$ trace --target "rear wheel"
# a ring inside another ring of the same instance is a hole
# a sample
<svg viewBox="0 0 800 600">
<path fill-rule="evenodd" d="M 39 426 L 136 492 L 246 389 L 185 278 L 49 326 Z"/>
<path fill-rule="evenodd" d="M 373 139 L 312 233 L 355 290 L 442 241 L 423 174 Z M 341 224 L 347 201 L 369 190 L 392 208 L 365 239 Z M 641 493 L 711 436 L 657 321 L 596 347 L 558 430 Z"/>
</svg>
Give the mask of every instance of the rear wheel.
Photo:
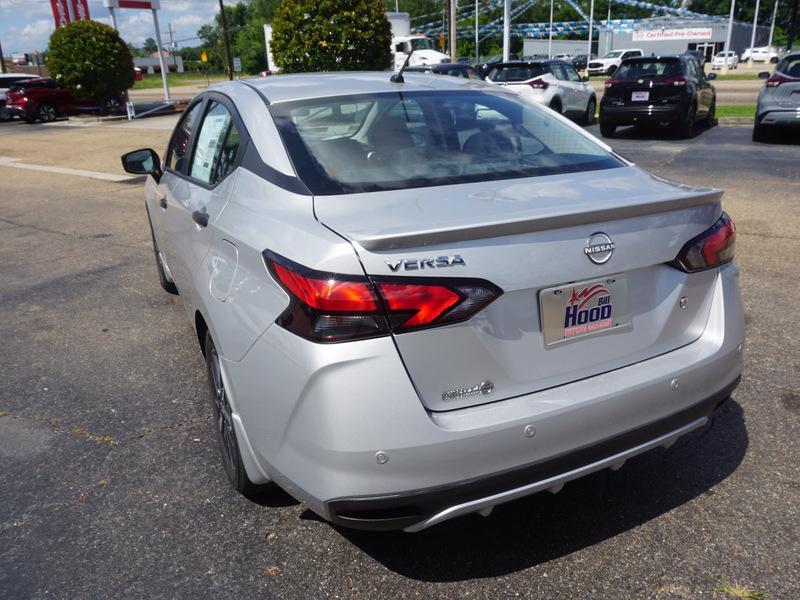
<svg viewBox="0 0 800 600">
<path fill-rule="evenodd" d="M 558 97 L 554 97 L 551 101 L 549 105 L 549 108 L 560 114 L 561 114 L 562 110 L 562 105 L 561 101 Z"/>
<path fill-rule="evenodd" d="M 583 120 L 586 125 L 591 125 L 595 122 L 596 108 L 596 101 L 595 97 L 591 97 L 588 102 L 586 111 Z"/>
<path fill-rule="evenodd" d="M 36 117 L 42 122 L 50 122 L 54 121 L 58 117 L 57 112 L 54 106 L 48 103 L 42 103 L 37 106 L 36 113 Z"/>
<path fill-rule="evenodd" d="M 228 395 L 222 375 L 219 356 L 210 332 L 206 332 L 205 343 L 205 351 L 209 389 L 217 440 L 225 472 L 233 488 L 244 495 L 252 495 L 264 487 L 252 483 L 247 476 L 243 463 L 237 440 L 232 417 L 232 410 L 228 400 Z"/>
<path fill-rule="evenodd" d="M 683 121 L 679 126 L 678 131 L 679 136 L 683 138 L 689 138 L 692 136 L 696 115 L 696 108 L 693 103 L 687 110 L 687 112 Z"/>
<path fill-rule="evenodd" d="M 717 124 L 716 117 L 716 98 L 714 98 L 709 108 L 708 113 L 705 120 L 707 126 L 711 127 Z"/>
<path fill-rule="evenodd" d="M 752 133 L 752 139 L 754 142 L 758 142 L 762 143 L 770 141 L 770 135 L 765 126 L 761 125 L 757 122 L 754 125 Z"/>
<path fill-rule="evenodd" d="M 616 130 L 616 126 L 602 121 L 600 123 L 600 130 L 602 137 L 611 138 L 614 136 Z"/>
<path fill-rule="evenodd" d="M 12 118 L 11 114 L 4 108 L 6 107 L 0 107 L 0 122 L 5 122 L 11 120 Z"/>
</svg>

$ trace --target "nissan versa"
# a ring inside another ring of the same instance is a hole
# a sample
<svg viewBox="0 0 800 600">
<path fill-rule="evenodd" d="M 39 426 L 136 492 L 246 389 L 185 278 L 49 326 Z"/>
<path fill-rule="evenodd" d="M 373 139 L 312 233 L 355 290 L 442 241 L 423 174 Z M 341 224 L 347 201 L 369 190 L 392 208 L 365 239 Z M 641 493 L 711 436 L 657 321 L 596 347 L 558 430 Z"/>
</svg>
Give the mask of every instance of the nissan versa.
<svg viewBox="0 0 800 600">
<path fill-rule="evenodd" d="M 603 468 L 619 468 L 629 457 L 670 443 L 706 422 L 737 385 L 742 368 L 743 317 L 734 256 L 735 225 L 721 209 L 721 191 L 677 184 L 648 174 L 564 118 L 510 90 L 466 79 L 409 74 L 394 83 L 386 73 L 286 75 L 221 84 L 197 97 L 180 118 L 162 162 L 152 149 L 137 150 L 122 157 L 127 172 L 146 174 L 145 194 L 159 277 L 165 290 L 180 294 L 206 361 L 223 466 L 234 487 L 243 493 L 273 481 L 328 520 L 349 527 L 416 531 L 466 513 L 488 514 L 494 506 L 542 490 L 558 491 L 566 482 Z"/>
</svg>

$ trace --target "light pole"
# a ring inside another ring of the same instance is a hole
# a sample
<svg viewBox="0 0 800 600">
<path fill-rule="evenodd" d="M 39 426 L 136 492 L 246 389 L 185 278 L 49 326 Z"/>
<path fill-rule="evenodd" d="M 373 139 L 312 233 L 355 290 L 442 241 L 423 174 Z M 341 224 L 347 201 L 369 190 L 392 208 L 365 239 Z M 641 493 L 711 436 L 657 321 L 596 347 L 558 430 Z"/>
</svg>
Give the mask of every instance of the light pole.
<svg viewBox="0 0 800 600">
<path fill-rule="evenodd" d="M 724 48 L 725 56 L 723 62 L 722 74 L 727 74 L 728 70 L 729 52 L 731 44 L 732 32 L 734 22 L 735 0 L 731 0 L 730 11 L 726 40 Z"/>
<path fill-rule="evenodd" d="M 748 61 L 748 65 L 752 67 L 753 60 L 752 56 L 756 38 L 756 34 L 758 22 L 758 16 L 760 4 L 760 0 L 756 0 L 755 12 L 754 15 L 753 28 L 751 36 L 750 47 L 750 52 Z"/>
<path fill-rule="evenodd" d="M 775 25 L 776 15 L 777 17 L 778 1 L 780 0 L 775 0 L 774 10 L 771 24 L 768 45 L 768 47 L 771 51 L 773 39 Z"/>
<path fill-rule="evenodd" d="M 511 0 L 504 0 L 504 14 L 503 37 L 503 61 L 508 63 L 510 56 L 510 8 Z"/>
<path fill-rule="evenodd" d="M 474 17 L 475 23 L 475 64 L 477 65 L 479 61 L 479 5 L 478 0 L 475 0 L 475 13 Z"/>
<path fill-rule="evenodd" d="M 612 2 L 609 0 L 608 7 L 608 11 L 606 27 L 606 39 L 605 52 L 606 54 L 610 51 L 611 47 L 611 37 L 613 33 L 610 22 L 611 18 L 611 6 Z M 599 54 L 599 47 L 598 49 L 598 56 Z"/>
<path fill-rule="evenodd" d="M 224 11 L 223 0 L 219 0 L 221 24 L 222 24 L 228 70 L 229 80 L 233 81 L 233 64 L 230 47 L 227 26 Z"/>
<path fill-rule="evenodd" d="M 549 27 L 548 50 L 548 58 L 552 58 L 552 52 L 553 30 L 553 0 L 550 0 L 550 12 Z"/>
<path fill-rule="evenodd" d="M 457 25 L 456 8 L 456 0 L 449 0 L 449 41 L 451 62 L 456 62 L 457 56 L 457 50 L 456 29 Z"/>
<path fill-rule="evenodd" d="M 589 25 L 588 35 L 587 52 L 587 69 L 590 55 L 591 57 L 592 47 L 593 21 L 594 1 L 595 0 L 591 0 L 590 6 Z"/>
</svg>

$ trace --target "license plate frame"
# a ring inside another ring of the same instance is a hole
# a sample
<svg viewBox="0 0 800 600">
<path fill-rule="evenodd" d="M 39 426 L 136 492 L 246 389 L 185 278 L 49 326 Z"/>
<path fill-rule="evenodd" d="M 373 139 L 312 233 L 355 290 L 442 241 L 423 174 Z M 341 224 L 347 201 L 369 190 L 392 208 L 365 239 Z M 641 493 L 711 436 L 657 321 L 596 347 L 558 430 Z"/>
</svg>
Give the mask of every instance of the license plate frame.
<svg viewBox="0 0 800 600">
<path fill-rule="evenodd" d="M 642 102 L 649 101 L 649 91 L 633 91 L 631 94 L 631 101 L 638 102 Z"/>
<path fill-rule="evenodd" d="M 628 280 L 626 274 L 617 274 L 548 288 L 540 290 L 538 295 L 540 319 L 544 348 L 550 348 L 590 337 L 632 329 Z M 611 306 L 606 317 L 603 307 Z M 586 310 L 586 321 L 580 323 Z"/>
</svg>

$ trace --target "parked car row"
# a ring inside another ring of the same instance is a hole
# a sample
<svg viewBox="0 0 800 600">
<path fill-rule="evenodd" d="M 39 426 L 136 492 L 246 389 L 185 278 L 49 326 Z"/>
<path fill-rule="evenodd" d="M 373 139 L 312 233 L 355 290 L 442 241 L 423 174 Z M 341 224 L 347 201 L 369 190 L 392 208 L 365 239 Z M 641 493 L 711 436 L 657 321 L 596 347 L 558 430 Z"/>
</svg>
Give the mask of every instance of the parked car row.
<svg viewBox="0 0 800 600">
<path fill-rule="evenodd" d="M 10 114 L 5 109 L 7 94 L 10 88 L 17 86 L 26 80 L 38 78 L 38 75 L 22 73 L 8 73 L 4 74 L 0 74 L 0 121 L 6 121 L 12 118 Z"/>
</svg>

